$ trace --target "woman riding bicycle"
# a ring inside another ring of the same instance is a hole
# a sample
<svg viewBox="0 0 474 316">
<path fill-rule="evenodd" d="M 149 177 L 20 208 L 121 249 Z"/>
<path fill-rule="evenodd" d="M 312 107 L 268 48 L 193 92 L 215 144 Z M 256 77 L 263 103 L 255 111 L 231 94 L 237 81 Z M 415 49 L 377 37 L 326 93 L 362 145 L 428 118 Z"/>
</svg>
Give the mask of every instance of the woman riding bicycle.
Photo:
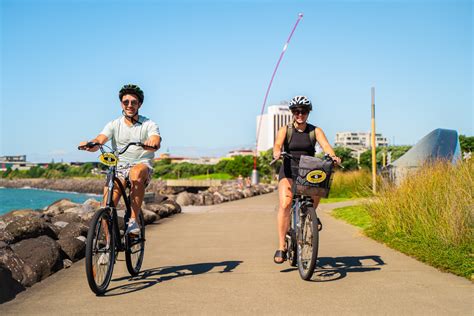
<svg viewBox="0 0 474 316">
<path fill-rule="evenodd" d="M 119 93 L 122 111 L 122 116 L 108 123 L 100 134 L 90 142 L 104 144 L 111 139 L 113 148 L 122 148 L 130 142 L 142 142 L 147 148 L 137 147 L 132 147 L 119 157 L 119 161 L 117 169 L 117 174 L 125 187 L 125 181 L 130 181 L 131 185 L 131 203 L 132 213 L 126 233 L 137 233 L 139 229 L 136 219 L 140 211 L 146 187 L 150 181 L 153 170 L 152 165 L 152 161 L 154 157 L 154 151 L 158 150 L 160 146 L 161 138 L 157 124 L 145 117 L 137 114 L 144 100 L 144 92 L 136 85 L 129 84 L 123 86 Z M 120 199 L 120 192 L 118 188 L 114 191 L 113 198 L 115 207 Z M 78 145 L 86 150 L 94 152 L 98 150 L 98 146 L 91 148 L 84 147 L 88 142 L 82 142 Z M 104 188 L 104 206 L 107 199 L 106 193 L 108 188 Z"/>
<path fill-rule="evenodd" d="M 293 120 L 292 124 L 282 127 L 277 134 L 273 150 L 273 155 L 275 159 L 280 158 L 283 146 L 284 151 L 290 153 L 293 157 L 298 158 L 304 155 L 311 156 L 315 156 L 315 144 L 317 141 L 325 153 L 329 155 L 335 162 L 340 163 L 340 158 L 336 156 L 322 129 L 307 123 L 309 113 L 312 109 L 312 105 L 309 99 L 304 96 L 296 96 L 289 102 L 289 107 L 293 115 Z M 278 187 L 279 197 L 279 209 L 277 219 L 279 242 L 279 246 L 274 256 L 274 262 L 281 265 L 286 259 L 286 234 L 289 228 L 291 203 L 293 198 L 291 188 L 293 180 L 292 175 L 292 167 L 297 168 L 297 163 L 290 159 L 284 158 L 279 173 L 279 183 Z M 314 203 L 316 209 L 321 199 L 317 196 L 312 196 Z"/>
</svg>

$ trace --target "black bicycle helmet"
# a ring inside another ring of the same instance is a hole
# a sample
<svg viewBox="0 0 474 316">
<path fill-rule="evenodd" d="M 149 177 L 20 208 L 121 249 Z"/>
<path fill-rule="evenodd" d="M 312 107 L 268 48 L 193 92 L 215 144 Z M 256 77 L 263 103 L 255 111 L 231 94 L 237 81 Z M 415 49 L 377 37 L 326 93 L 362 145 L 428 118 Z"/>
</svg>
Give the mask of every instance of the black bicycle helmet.
<svg viewBox="0 0 474 316">
<path fill-rule="evenodd" d="M 289 109 L 292 110 L 298 108 L 304 108 L 311 112 L 312 108 L 312 104 L 310 100 L 305 96 L 295 96 L 289 103 Z"/>
<path fill-rule="evenodd" d="M 123 96 L 127 94 L 131 94 L 136 95 L 141 104 L 144 100 L 144 94 L 142 90 L 141 90 L 139 86 L 132 84 L 126 84 L 128 85 L 124 85 L 119 92 L 119 98 L 121 102 L 123 97 Z"/>
</svg>

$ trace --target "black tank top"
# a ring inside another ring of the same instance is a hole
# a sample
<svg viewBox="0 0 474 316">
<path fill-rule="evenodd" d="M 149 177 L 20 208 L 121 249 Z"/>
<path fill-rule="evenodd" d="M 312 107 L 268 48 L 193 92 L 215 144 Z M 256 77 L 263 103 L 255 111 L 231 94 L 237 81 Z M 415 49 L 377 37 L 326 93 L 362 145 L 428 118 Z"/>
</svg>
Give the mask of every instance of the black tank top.
<svg viewBox="0 0 474 316">
<path fill-rule="evenodd" d="M 310 128 L 308 124 L 303 132 L 299 132 L 296 128 L 293 128 L 292 136 L 291 137 L 291 141 L 285 146 L 284 150 L 292 154 L 295 158 L 299 158 L 303 155 L 314 156 L 315 154 L 315 147 L 312 145 L 309 133 L 314 133 L 314 130 Z M 279 175 L 279 179 L 286 178 L 292 178 L 292 173 L 291 166 L 297 167 L 297 162 L 284 158 L 283 163 L 280 169 Z"/>
</svg>

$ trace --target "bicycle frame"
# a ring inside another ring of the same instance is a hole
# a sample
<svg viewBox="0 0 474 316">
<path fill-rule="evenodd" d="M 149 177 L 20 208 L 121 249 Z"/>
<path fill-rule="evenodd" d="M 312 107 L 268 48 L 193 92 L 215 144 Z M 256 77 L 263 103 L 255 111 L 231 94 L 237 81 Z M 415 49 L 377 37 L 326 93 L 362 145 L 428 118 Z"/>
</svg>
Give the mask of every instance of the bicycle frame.
<svg viewBox="0 0 474 316">
<path fill-rule="evenodd" d="M 118 222 L 118 216 L 116 207 L 113 202 L 113 195 L 115 184 L 117 184 L 120 191 L 122 197 L 125 203 L 126 209 L 124 218 L 125 226 L 127 225 L 130 215 L 131 209 L 130 196 L 126 195 L 126 190 L 122 183 L 116 176 L 116 166 L 110 166 L 107 175 L 106 183 L 107 185 L 107 198 L 106 207 L 112 209 L 112 216 L 111 220 L 113 221 L 114 232 L 115 236 L 120 237 L 120 232 Z M 123 251 L 125 247 L 119 238 L 115 238 L 116 247 L 119 251 Z"/>
</svg>

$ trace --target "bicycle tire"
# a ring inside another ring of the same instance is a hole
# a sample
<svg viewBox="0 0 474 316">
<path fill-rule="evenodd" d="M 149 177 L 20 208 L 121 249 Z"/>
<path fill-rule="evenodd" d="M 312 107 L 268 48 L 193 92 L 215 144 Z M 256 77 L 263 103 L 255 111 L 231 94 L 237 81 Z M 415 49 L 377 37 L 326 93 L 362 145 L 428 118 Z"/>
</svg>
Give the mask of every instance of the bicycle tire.
<svg viewBox="0 0 474 316">
<path fill-rule="evenodd" d="M 88 282 L 90 288 L 95 294 L 100 295 L 104 294 L 111 280 L 115 261 L 115 236 L 112 222 L 112 210 L 109 208 L 100 208 L 95 214 L 90 223 L 86 243 L 86 253 L 85 257 L 86 269 L 86 274 Z M 105 272 L 99 274 L 103 277 L 98 276 L 99 272 Z M 105 226 L 107 230 L 102 230 Z M 105 237 L 105 241 L 101 239 Z"/>
<path fill-rule="evenodd" d="M 318 219 L 314 207 L 307 207 L 305 210 L 305 215 L 301 216 L 301 224 L 297 229 L 297 264 L 300 275 L 303 280 L 310 280 L 314 272 L 316 264 L 318 253 L 319 240 Z"/>
<path fill-rule="evenodd" d="M 140 211 L 138 218 L 138 223 L 140 227 L 140 234 L 138 237 L 128 234 L 125 238 L 126 245 L 125 246 L 125 256 L 127 269 L 131 276 L 136 276 L 140 271 L 144 256 L 145 240 L 145 225 L 143 215 Z"/>
</svg>

